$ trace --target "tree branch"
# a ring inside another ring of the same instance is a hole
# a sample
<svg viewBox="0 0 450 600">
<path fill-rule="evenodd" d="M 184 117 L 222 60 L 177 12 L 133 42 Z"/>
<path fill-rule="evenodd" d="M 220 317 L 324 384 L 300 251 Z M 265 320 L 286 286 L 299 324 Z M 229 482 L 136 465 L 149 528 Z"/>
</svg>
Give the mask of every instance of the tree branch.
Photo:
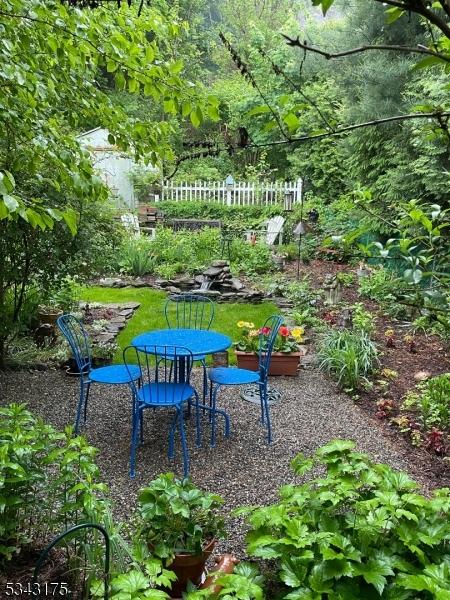
<svg viewBox="0 0 450 600">
<path fill-rule="evenodd" d="M 265 58 L 268 60 L 271 65 L 272 69 L 276 75 L 280 75 L 284 78 L 286 82 L 290 84 L 292 88 L 296 91 L 308 102 L 313 106 L 327 127 L 331 130 L 333 130 L 333 128 L 319 107 L 317 103 L 314 102 L 314 100 L 304 93 L 300 86 L 295 83 L 285 72 L 281 67 L 274 62 L 262 48 L 258 48 L 258 52 Z"/>
<path fill-rule="evenodd" d="M 432 113 L 415 113 L 390 117 L 368 121 L 340 128 L 335 130 L 313 135 L 306 135 L 297 137 L 293 137 L 287 140 L 279 140 L 258 144 L 250 144 L 246 146 L 246 149 L 270 147 L 318 140 L 332 137 L 336 137 L 358 129 L 380 125 L 395 122 L 419 119 L 430 119 L 434 118 L 439 121 L 450 117 L 450 112 L 437 111 Z M 166 179 L 171 179 L 177 171 L 180 164 L 187 160 L 208 156 L 216 156 L 221 152 L 226 152 L 242 150 L 240 146 L 229 146 L 221 148 L 217 147 L 209 150 L 207 149 L 180 157 L 176 160 L 174 171 Z"/>
<path fill-rule="evenodd" d="M 395 0 L 374 0 L 377 2 L 384 5 L 394 6 L 405 11 L 411 11 L 424 17 L 436 26 L 446 37 L 450 39 L 450 26 L 440 16 L 430 9 L 420 0 L 411 0 L 402 2 Z M 444 4 L 441 0 L 441 4 L 448 15 L 450 11 L 450 7 L 448 6 L 448 2 L 445 2 L 445 9 Z M 447 12 L 447 7 L 449 8 L 449 12 Z"/>
<path fill-rule="evenodd" d="M 296 47 L 318 54 L 324 57 L 328 60 L 353 55 L 372 50 L 385 51 L 396 51 L 406 53 L 411 53 L 424 54 L 434 56 L 446 62 L 450 63 L 450 56 L 431 50 L 423 46 L 409 47 L 394 45 L 365 45 L 336 53 L 332 53 L 313 46 L 308 45 L 306 42 L 301 42 L 299 38 L 292 38 L 284 34 L 281 35 L 286 39 L 289 46 Z"/>
</svg>

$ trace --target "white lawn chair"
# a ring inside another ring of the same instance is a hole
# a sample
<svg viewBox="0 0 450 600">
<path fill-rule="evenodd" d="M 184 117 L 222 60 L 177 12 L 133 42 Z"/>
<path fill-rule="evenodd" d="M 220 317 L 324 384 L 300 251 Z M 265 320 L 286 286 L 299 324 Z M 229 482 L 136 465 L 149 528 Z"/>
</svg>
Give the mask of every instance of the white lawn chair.
<svg viewBox="0 0 450 600">
<path fill-rule="evenodd" d="M 284 217 L 279 215 L 269 219 L 267 223 L 266 242 L 269 245 L 274 245 L 277 237 L 279 236 L 279 243 L 282 243 L 282 234 L 283 226 L 285 221 Z"/>
<path fill-rule="evenodd" d="M 132 213 L 126 213 L 121 216 L 121 221 L 124 227 L 129 231 L 134 234 L 135 237 L 140 237 L 141 234 L 138 216 Z"/>
</svg>

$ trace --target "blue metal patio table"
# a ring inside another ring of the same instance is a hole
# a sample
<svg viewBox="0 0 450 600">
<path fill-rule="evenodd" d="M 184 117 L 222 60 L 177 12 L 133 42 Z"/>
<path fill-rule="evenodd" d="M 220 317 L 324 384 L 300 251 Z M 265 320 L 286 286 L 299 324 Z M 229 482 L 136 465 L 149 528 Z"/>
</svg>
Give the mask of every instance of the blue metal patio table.
<svg viewBox="0 0 450 600">
<path fill-rule="evenodd" d="M 183 383 L 186 379 L 186 375 L 190 370 L 190 365 L 187 365 L 180 356 L 180 347 L 185 348 L 190 351 L 194 359 L 197 356 L 203 356 L 227 350 L 232 344 L 232 340 L 228 336 L 211 330 L 193 329 L 162 329 L 141 334 L 132 339 L 131 344 L 144 352 L 155 354 L 167 352 L 166 347 L 177 347 L 177 365 L 175 365 L 175 379 Z M 210 414 L 210 420 L 215 420 L 217 414 L 221 414 L 225 420 L 225 437 L 229 437 L 230 431 L 230 420 L 228 414 L 224 411 L 220 409 L 212 409 L 211 405 L 201 404 L 196 404 L 197 414 L 199 409 L 208 410 Z"/>
<path fill-rule="evenodd" d="M 157 353 L 159 348 L 162 353 L 164 352 L 164 347 L 179 347 L 186 348 L 192 353 L 193 357 L 208 355 L 228 349 L 232 344 L 231 340 L 227 335 L 210 330 L 186 329 L 165 329 L 161 330 L 156 330 L 138 335 L 130 342 L 134 347 L 145 349 L 148 353 L 152 348 Z M 179 370 L 180 380 L 183 381 L 185 369 L 181 368 Z"/>
</svg>

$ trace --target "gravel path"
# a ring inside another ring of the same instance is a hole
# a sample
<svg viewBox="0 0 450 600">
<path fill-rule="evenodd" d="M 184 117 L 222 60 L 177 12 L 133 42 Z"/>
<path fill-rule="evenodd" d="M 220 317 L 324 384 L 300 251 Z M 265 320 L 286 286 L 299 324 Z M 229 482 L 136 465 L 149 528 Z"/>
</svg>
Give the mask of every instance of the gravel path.
<svg viewBox="0 0 450 600">
<path fill-rule="evenodd" d="M 191 477 L 197 485 L 220 494 L 224 497 L 226 511 L 244 504 L 269 503 L 276 499 L 278 486 L 294 481 L 288 463 L 299 451 L 309 454 L 333 438 L 350 438 L 356 441 L 360 450 L 368 452 L 374 459 L 408 471 L 427 491 L 435 487 L 449 485 L 448 481 L 434 479 L 426 461 L 417 461 L 417 455 L 401 439 L 394 441 L 377 421 L 373 420 L 347 397 L 337 392 L 334 384 L 315 370 L 303 370 L 297 378 L 274 378 L 272 384 L 282 392 L 282 400 L 271 409 L 274 437 L 271 447 L 266 444 L 264 431 L 258 422 L 259 407 L 241 400 L 237 387 L 220 391 L 219 404 L 231 415 L 232 435 L 227 441 L 219 432 L 216 449 L 208 447 L 209 426 L 205 424 L 203 448 L 196 449 L 194 442 L 194 418 L 187 424 L 191 462 Z M 125 519 L 134 511 L 137 491 L 159 473 L 171 471 L 182 474 L 179 446 L 174 462 L 169 461 L 166 453 L 169 416 L 166 410 L 145 412 L 145 444 L 138 451 L 136 480 L 128 478 L 130 419 L 130 395 L 127 387 L 94 385 L 91 392 L 87 427 L 85 431 L 90 443 L 99 448 L 98 462 L 104 480 L 110 487 L 118 518 Z M 0 373 L 0 404 L 27 402 L 30 409 L 58 428 L 62 428 L 73 420 L 78 396 L 78 380 L 70 378 L 60 371 Z M 220 544 L 219 550 L 232 551 L 240 557 L 243 553 L 243 524 L 230 518 L 228 539 Z"/>
</svg>

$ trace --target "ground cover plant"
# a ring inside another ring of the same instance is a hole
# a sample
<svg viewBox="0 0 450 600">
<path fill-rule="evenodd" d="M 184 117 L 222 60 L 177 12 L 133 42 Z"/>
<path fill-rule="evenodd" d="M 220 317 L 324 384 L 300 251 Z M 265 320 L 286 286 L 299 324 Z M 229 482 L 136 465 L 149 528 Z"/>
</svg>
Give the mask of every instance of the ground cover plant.
<svg viewBox="0 0 450 600">
<path fill-rule="evenodd" d="M 339 600 L 388 598 L 421 599 L 434 598 L 443 600 L 450 595 L 450 558 L 448 552 L 450 493 L 448 489 L 437 490 L 429 500 L 418 493 L 417 485 L 404 473 L 395 471 L 386 465 L 375 464 L 365 455 L 355 451 L 355 445 L 352 441 L 335 440 L 319 449 L 311 459 L 300 454 L 291 462 L 294 473 L 302 476 L 318 464 L 325 469 L 325 475 L 315 476 L 302 485 L 286 485 L 280 489 L 280 501 L 268 506 L 243 509 L 240 513 L 246 513 L 251 529 L 247 537 L 249 555 L 275 562 L 281 587 L 279 597 L 319 600 L 325 597 Z"/>
</svg>

